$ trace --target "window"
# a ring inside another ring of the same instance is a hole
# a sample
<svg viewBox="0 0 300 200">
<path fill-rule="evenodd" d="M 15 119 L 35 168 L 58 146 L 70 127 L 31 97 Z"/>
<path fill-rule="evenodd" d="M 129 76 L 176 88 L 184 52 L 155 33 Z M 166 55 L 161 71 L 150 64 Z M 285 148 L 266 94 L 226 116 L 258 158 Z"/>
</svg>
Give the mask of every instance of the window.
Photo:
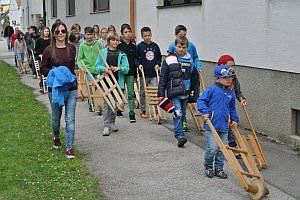
<svg viewBox="0 0 300 200">
<path fill-rule="evenodd" d="M 93 12 L 102 11 L 109 10 L 109 0 L 93 0 Z"/>
<path fill-rule="evenodd" d="M 58 17 L 57 16 L 57 0 L 51 0 L 51 12 L 52 18 Z"/>
<path fill-rule="evenodd" d="M 300 111 L 297 110 L 296 113 L 296 135 L 300 136 Z"/>
<path fill-rule="evenodd" d="M 185 4 L 198 3 L 202 3 L 202 0 L 164 0 L 164 6 L 180 5 Z"/>
<path fill-rule="evenodd" d="M 296 136 L 300 136 L 300 110 L 292 109 L 292 123 L 293 131 Z"/>
<path fill-rule="evenodd" d="M 67 8 L 67 14 L 66 12 L 67 16 L 74 16 L 75 14 L 75 0 L 67 0 L 66 4 Z"/>
</svg>

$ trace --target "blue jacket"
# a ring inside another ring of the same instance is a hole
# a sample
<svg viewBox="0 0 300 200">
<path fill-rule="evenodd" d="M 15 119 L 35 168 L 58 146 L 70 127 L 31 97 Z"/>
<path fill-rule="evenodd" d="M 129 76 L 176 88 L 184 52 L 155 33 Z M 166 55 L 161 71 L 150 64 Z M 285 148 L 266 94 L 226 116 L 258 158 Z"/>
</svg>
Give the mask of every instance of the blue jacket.
<svg viewBox="0 0 300 200">
<path fill-rule="evenodd" d="M 192 58 L 194 63 L 196 66 L 197 70 L 202 70 L 201 64 L 200 63 L 200 59 L 197 53 L 197 51 L 195 45 L 191 42 L 189 42 L 188 47 L 188 51 L 190 54 Z M 168 52 L 170 53 L 174 53 L 175 51 L 175 45 L 173 42 L 169 47 Z"/>
<path fill-rule="evenodd" d="M 129 65 L 128 60 L 126 54 L 121 51 L 119 52 L 118 61 L 118 67 L 120 67 L 120 71 L 118 71 L 118 82 L 122 90 L 123 88 L 124 90 L 124 74 L 127 74 L 129 70 Z M 106 67 L 103 61 L 100 56 L 99 54 L 96 63 L 96 70 L 99 74 L 103 74 L 104 72 L 105 67 Z M 107 48 L 105 48 L 101 50 L 102 54 L 105 60 L 106 58 L 107 60 L 107 52 L 108 52 Z"/>
<path fill-rule="evenodd" d="M 146 77 L 156 77 L 155 66 L 156 65 L 160 66 L 161 65 L 162 57 L 161 52 L 159 46 L 154 42 L 150 42 L 152 43 L 148 44 L 143 41 L 137 45 L 137 56 L 138 64 L 141 65 L 139 64 L 143 65 L 144 72 Z"/>
<path fill-rule="evenodd" d="M 76 86 L 77 82 L 76 81 L 76 76 L 73 74 L 71 72 L 66 66 L 61 66 L 57 67 L 53 67 L 48 74 L 46 81 L 47 86 L 52 88 L 52 103 L 57 103 L 60 105 L 58 106 L 63 106 L 65 103 L 65 101 L 69 95 L 69 88 Z"/>
<path fill-rule="evenodd" d="M 229 122 L 232 121 L 238 122 L 239 120 L 236 110 L 235 101 L 235 96 L 233 92 L 227 87 L 225 87 L 218 83 L 215 83 L 213 86 L 205 90 L 202 95 L 198 98 L 197 103 L 197 107 L 199 111 L 202 115 L 209 114 L 209 117 L 214 127 L 218 131 L 222 131 L 229 132 Z M 206 123 L 205 128 L 206 130 L 210 130 L 209 126 Z"/>
</svg>

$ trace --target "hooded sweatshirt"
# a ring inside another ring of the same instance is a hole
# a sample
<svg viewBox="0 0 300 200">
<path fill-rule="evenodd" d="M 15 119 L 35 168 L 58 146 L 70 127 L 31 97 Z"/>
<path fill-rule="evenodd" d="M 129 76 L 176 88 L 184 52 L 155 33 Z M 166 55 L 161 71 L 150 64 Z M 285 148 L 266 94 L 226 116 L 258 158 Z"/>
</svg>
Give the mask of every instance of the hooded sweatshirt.
<svg viewBox="0 0 300 200">
<path fill-rule="evenodd" d="M 86 40 L 80 44 L 77 60 L 78 67 L 81 69 L 83 68 L 82 65 L 81 61 L 83 61 L 85 66 L 86 66 L 90 73 L 95 74 L 97 74 L 97 72 L 95 68 L 95 64 L 97 60 L 97 58 L 99 54 L 97 48 L 98 47 L 100 51 L 102 49 L 102 45 L 100 44 L 98 40 L 94 40 L 92 44 L 89 44 Z"/>
<path fill-rule="evenodd" d="M 143 41 L 137 45 L 137 56 L 139 64 L 139 65 L 143 65 L 144 72 L 146 77 L 156 77 L 155 66 L 156 65 L 160 66 L 162 58 L 160 49 L 158 45 L 154 42 L 152 42 L 149 44 L 148 44 Z"/>
</svg>

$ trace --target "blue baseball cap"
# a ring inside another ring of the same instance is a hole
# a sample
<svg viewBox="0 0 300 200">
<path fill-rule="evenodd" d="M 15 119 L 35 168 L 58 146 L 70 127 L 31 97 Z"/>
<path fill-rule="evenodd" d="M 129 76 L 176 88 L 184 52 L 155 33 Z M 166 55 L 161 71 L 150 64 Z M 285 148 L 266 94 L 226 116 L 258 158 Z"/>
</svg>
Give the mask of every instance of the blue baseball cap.
<svg viewBox="0 0 300 200">
<path fill-rule="evenodd" d="M 234 76 L 236 74 L 232 74 L 232 73 L 229 66 L 227 65 L 222 65 L 224 64 L 217 66 L 214 71 L 214 77 L 217 78 L 222 78 Z"/>
</svg>

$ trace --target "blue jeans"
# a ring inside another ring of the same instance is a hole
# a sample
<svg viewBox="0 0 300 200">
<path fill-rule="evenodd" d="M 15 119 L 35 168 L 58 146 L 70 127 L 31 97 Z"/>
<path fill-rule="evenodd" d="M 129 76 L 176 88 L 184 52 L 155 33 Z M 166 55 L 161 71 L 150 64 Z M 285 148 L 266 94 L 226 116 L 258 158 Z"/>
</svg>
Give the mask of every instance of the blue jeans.
<svg viewBox="0 0 300 200">
<path fill-rule="evenodd" d="M 174 131 L 175 137 L 178 139 L 182 138 L 186 138 L 186 137 L 183 131 L 182 123 L 185 116 L 187 104 L 188 103 L 188 99 L 181 99 L 177 97 L 175 98 L 169 99 L 173 102 L 175 109 L 176 114 L 177 112 L 178 117 L 176 118 L 173 117 Z"/>
<path fill-rule="evenodd" d="M 205 132 L 206 140 L 206 149 L 204 158 L 205 162 L 205 167 L 212 168 L 214 163 L 214 167 L 215 171 L 218 171 L 223 170 L 224 162 L 225 159 L 223 154 L 218 145 L 217 144 L 212 132 L 211 131 L 207 131 Z M 228 132 L 218 132 L 219 136 L 225 145 L 227 142 Z"/>
<path fill-rule="evenodd" d="M 65 112 L 66 132 L 66 148 L 69 149 L 73 149 L 74 138 L 75 130 L 75 112 L 77 100 L 77 96 L 78 94 L 77 90 L 71 90 L 65 102 Z M 48 96 L 50 101 L 52 113 L 52 121 L 51 121 L 53 137 L 59 138 L 60 132 L 60 120 L 63 108 L 63 106 L 59 106 L 58 103 L 52 103 L 52 92 L 48 92 Z"/>
<path fill-rule="evenodd" d="M 228 133 L 228 145 L 231 147 L 237 147 L 237 143 L 236 142 L 235 137 L 231 129 L 230 129 Z"/>
<path fill-rule="evenodd" d="M 7 37 L 6 39 L 7 41 L 7 45 L 9 52 L 11 49 L 11 37 Z"/>
</svg>

